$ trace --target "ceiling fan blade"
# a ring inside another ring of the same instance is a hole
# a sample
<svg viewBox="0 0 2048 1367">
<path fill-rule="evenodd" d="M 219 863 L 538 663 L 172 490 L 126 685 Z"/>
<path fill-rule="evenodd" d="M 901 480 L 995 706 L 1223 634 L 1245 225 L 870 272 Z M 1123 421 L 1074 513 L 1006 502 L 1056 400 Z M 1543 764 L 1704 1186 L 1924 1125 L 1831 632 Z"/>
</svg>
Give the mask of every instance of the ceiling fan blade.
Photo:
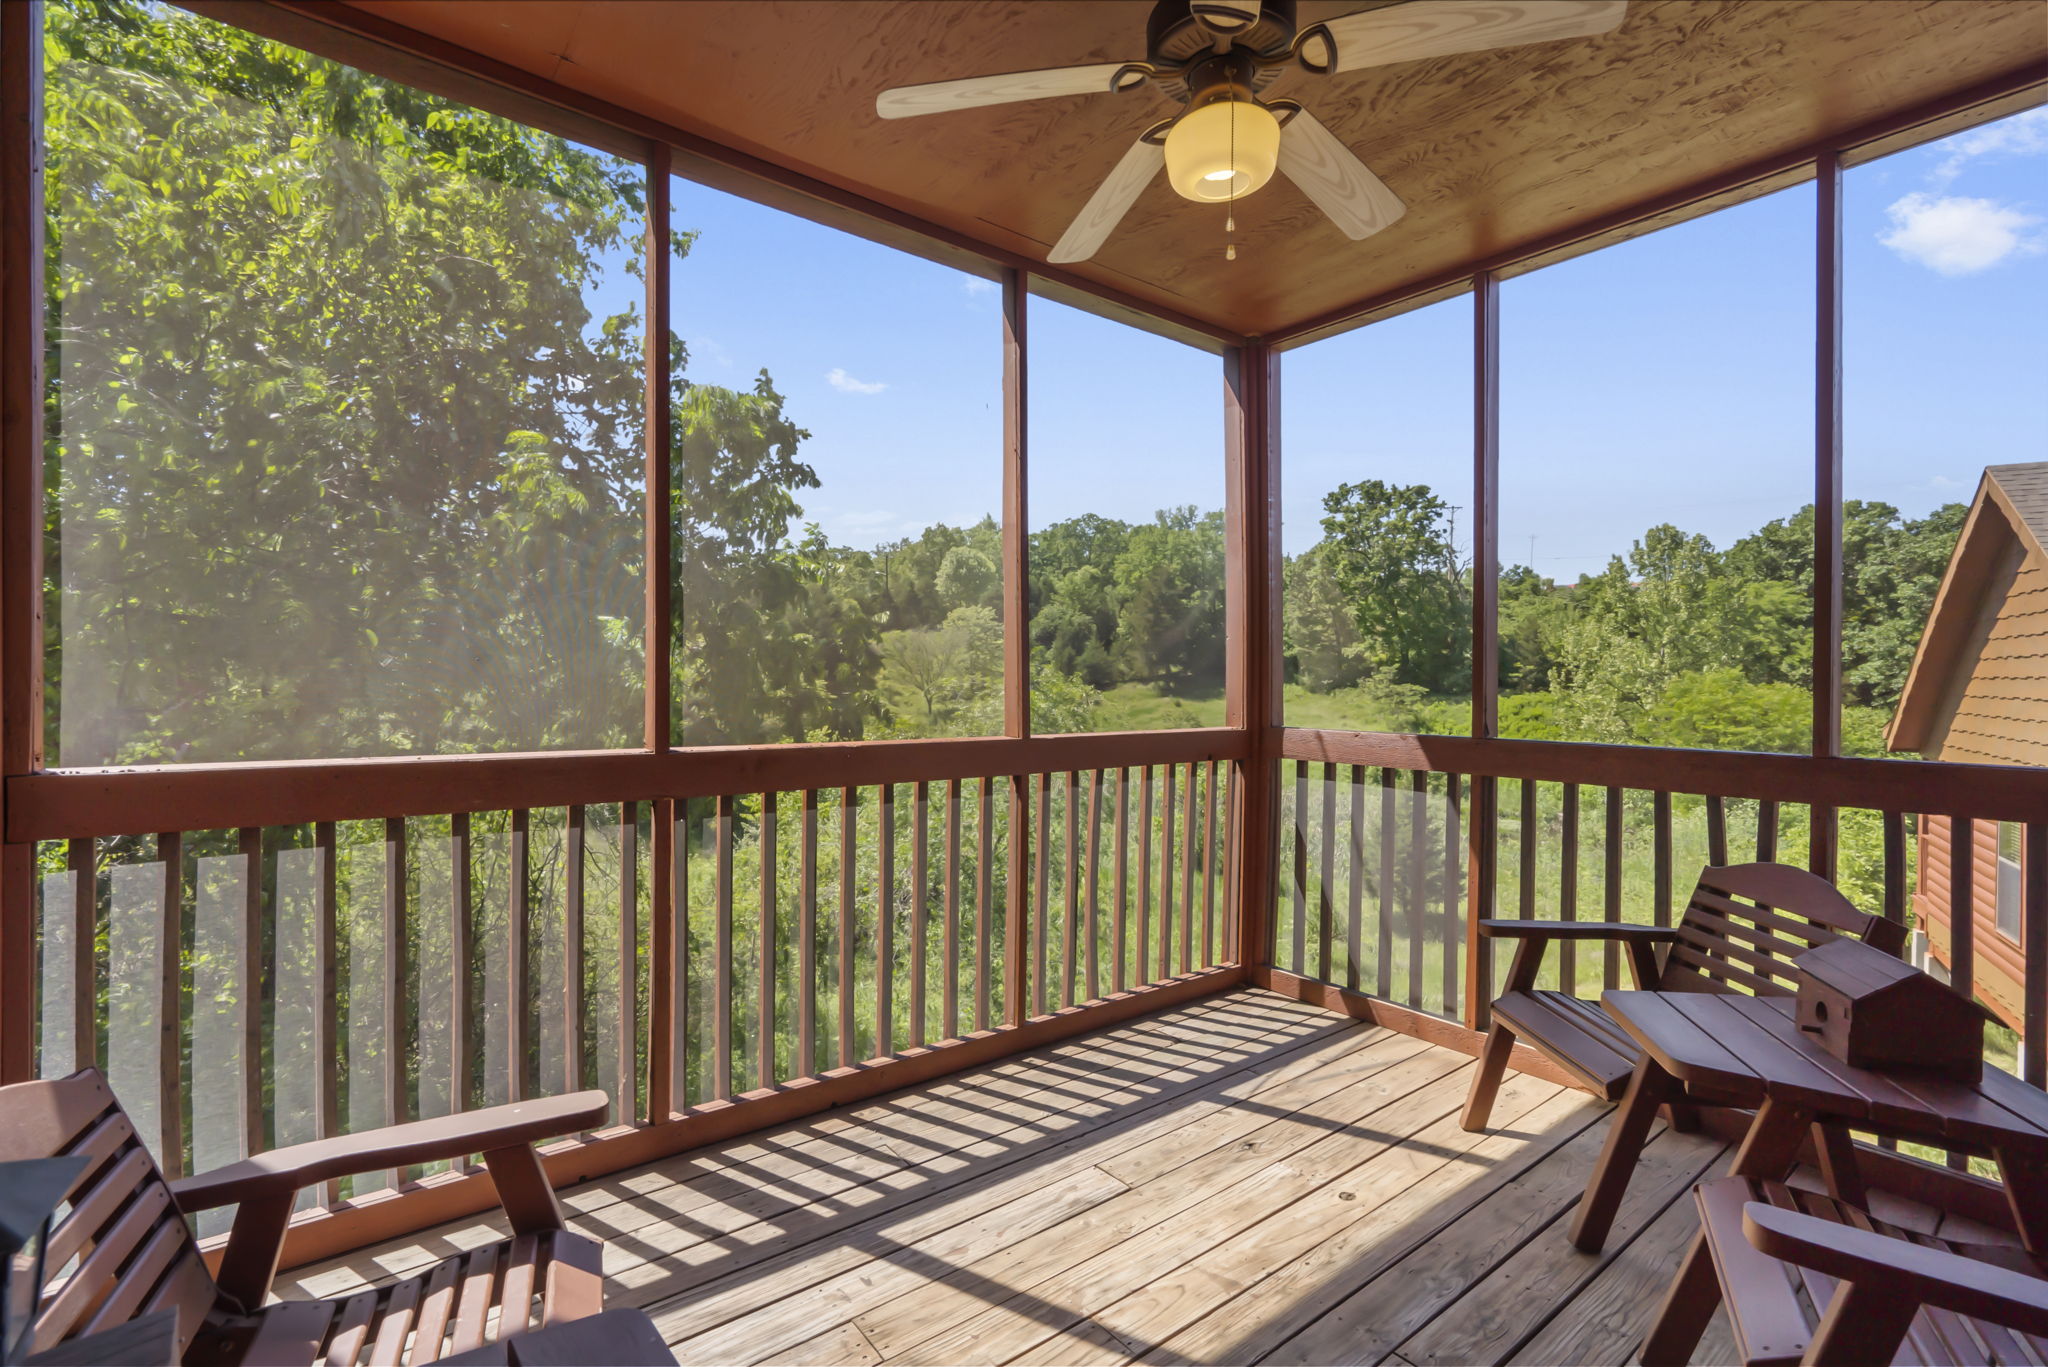
<svg viewBox="0 0 2048 1367">
<path fill-rule="evenodd" d="M 894 88 L 881 92 L 876 99 L 876 113 L 883 119 L 894 119 L 1052 97 L 1112 92 L 1112 79 L 1126 64 L 1107 63 L 975 77 Z"/>
<path fill-rule="evenodd" d="M 1141 140 L 1132 146 L 1094 193 L 1047 256 L 1054 263 L 1076 262 L 1090 258 L 1165 164 L 1163 148 L 1152 142 Z"/>
<path fill-rule="evenodd" d="M 1388 64 L 1517 45 L 1589 36 L 1613 30 L 1624 19 L 1628 0 L 1409 0 L 1405 3 L 1331 19 L 1324 24 L 1336 46 L 1335 70 L 1341 72 Z"/>
<path fill-rule="evenodd" d="M 1358 240 L 1384 229 L 1404 215 L 1406 206 L 1347 148 L 1310 113 L 1303 109 L 1284 125 L 1277 167 L 1349 237 Z"/>
</svg>

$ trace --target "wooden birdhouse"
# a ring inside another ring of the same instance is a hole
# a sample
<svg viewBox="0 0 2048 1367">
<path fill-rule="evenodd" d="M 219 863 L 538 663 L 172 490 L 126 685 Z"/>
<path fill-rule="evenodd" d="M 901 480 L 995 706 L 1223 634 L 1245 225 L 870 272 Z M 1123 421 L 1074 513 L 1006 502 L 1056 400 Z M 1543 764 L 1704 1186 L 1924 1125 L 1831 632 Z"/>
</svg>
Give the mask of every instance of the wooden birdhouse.
<svg viewBox="0 0 2048 1367">
<path fill-rule="evenodd" d="M 1833 1055 L 1858 1068 L 1929 1070 L 1970 1084 L 1980 1079 L 1982 1064 L 1984 1010 L 1968 998 L 1908 964 L 1858 941 L 1843 937 L 1800 955 L 1793 961 L 1800 976 L 1796 1002 L 1797 1027 Z"/>
</svg>

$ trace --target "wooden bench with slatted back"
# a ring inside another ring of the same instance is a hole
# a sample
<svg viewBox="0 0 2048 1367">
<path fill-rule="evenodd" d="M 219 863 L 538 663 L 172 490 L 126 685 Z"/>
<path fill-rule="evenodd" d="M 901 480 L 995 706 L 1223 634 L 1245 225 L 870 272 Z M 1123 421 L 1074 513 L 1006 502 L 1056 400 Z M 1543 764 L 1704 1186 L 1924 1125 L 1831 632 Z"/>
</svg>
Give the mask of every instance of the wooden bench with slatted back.
<svg viewBox="0 0 2048 1367">
<path fill-rule="evenodd" d="M 1641 1051 L 1593 1000 L 1535 986 L 1550 942 L 1618 941 L 1626 948 L 1636 986 L 1663 991 L 1731 993 L 1791 997 L 1796 991 L 1795 957 L 1809 949 L 1849 935 L 1895 956 L 1905 947 L 1904 925 L 1861 912 L 1828 881 L 1794 867 L 1770 862 L 1704 867 L 1677 927 L 1666 928 L 1633 924 L 1519 920 L 1480 921 L 1482 935 L 1520 941 L 1503 993 L 1493 1004 L 1491 1025 L 1470 1090 L 1462 1124 L 1469 1130 L 1483 1130 L 1516 1038 L 1520 1037 L 1605 1100 L 1620 1099 Z"/>
<path fill-rule="evenodd" d="M 602 1093 L 587 1093 L 441 1118 L 280 1150 L 174 1185 L 166 1180 L 99 1071 L 88 1068 L 71 1076 L 0 1087 L 0 1159 L 85 1155 L 89 1160 L 53 1221 L 33 1340 L 37 1352 L 164 1310 L 176 1314 L 176 1350 L 185 1362 L 425 1362 L 534 1328 L 602 1310 L 601 1246 L 565 1229 L 531 1141 L 600 1123 L 607 1103 Z M 344 1171 L 365 1172 L 423 1160 L 433 1151 L 445 1157 L 484 1151 L 514 1224 L 515 1237 L 459 1256 L 412 1278 L 341 1300 L 287 1302 L 263 1307 L 296 1188 Z M 182 1211 L 238 1201 L 241 1205 L 221 1277 L 238 1262 L 247 1285 L 235 1296 L 210 1272 Z M 246 1224 L 255 1231 L 239 1256 L 233 1243 Z"/>
</svg>

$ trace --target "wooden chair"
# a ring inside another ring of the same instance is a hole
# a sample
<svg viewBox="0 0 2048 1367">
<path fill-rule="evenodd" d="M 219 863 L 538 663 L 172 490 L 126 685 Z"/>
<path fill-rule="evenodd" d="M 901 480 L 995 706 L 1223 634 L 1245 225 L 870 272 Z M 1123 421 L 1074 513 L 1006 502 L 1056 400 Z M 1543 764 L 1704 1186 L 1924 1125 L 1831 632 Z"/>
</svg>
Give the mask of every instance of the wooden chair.
<svg viewBox="0 0 2048 1367">
<path fill-rule="evenodd" d="M 1823 1367 L 1899 1361 L 1917 1364 L 2037 1364 L 2048 1361 L 2048 1267 L 2016 1246 L 1971 1244 L 1912 1234 L 1832 1197 L 1749 1179 L 1723 1178 L 1695 1188 L 1702 1229 L 1663 1302 L 1639 1358 L 1648 1367 L 1688 1363 L 1715 1308 L 1725 1298 L 1739 1351 L 1745 1364 L 1803 1363 Z"/>
<path fill-rule="evenodd" d="M 82 1154 L 90 1160 L 53 1225 L 33 1344 L 38 1351 L 162 1310 L 175 1311 L 177 1348 L 184 1362 L 341 1363 L 423 1363 L 532 1328 L 596 1314 L 603 1308 L 599 1244 L 567 1230 L 533 1143 L 601 1124 L 609 1102 L 599 1091 L 503 1106 L 279 1149 L 174 1184 L 166 1181 L 98 1070 L 87 1069 L 65 1078 L 0 1087 L 0 1159 Z M 482 1152 L 515 1235 L 394 1284 L 335 1301 L 284 1302 L 265 1306 L 297 1192 L 325 1180 Z M 217 1275 L 208 1270 L 183 1213 L 238 1205 Z"/>
<path fill-rule="evenodd" d="M 1523 1038 L 1608 1102 L 1619 1100 L 1640 1056 L 1639 1048 L 1594 1001 L 1535 987 L 1545 950 L 1553 941 L 1616 940 L 1626 949 L 1635 986 L 1660 990 L 1791 996 L 1797 986 L 1790 960 L 1808 949 L 1847 934 L 1897 956 L 1907 939 L 1904 925 L 1860 912 L 1829 882 L 1794 867 L 1772 863 L 1705 867 L 1677 926 L 1538 920 L 1481 920 L 1482 936 L 1519 941 L 1502 996 L 1493 1003 L 1490 1026 L 1461 1121 L 1467 1131 L 1483 1131 L 1517 1036 Z M 1669 946 L 1660 968 L 1656 947 Z"/>
</svg>

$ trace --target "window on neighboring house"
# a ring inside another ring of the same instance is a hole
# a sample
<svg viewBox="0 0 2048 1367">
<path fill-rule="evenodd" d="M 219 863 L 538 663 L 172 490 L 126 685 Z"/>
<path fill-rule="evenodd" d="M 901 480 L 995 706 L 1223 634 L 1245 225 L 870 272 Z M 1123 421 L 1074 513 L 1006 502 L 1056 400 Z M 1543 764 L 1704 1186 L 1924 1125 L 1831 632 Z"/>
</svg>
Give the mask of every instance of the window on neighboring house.
<svg viewBox="0 0 2048 1367">
<path fill-rule="evenodd" d="M 2001 822 L 1998 833 L 1996 911 L 1996 926 L 2001 933 L 2017 942 L 2020 936 L 2022 893 L 2021 866 L 2021 823 Z"/>
</svg>

